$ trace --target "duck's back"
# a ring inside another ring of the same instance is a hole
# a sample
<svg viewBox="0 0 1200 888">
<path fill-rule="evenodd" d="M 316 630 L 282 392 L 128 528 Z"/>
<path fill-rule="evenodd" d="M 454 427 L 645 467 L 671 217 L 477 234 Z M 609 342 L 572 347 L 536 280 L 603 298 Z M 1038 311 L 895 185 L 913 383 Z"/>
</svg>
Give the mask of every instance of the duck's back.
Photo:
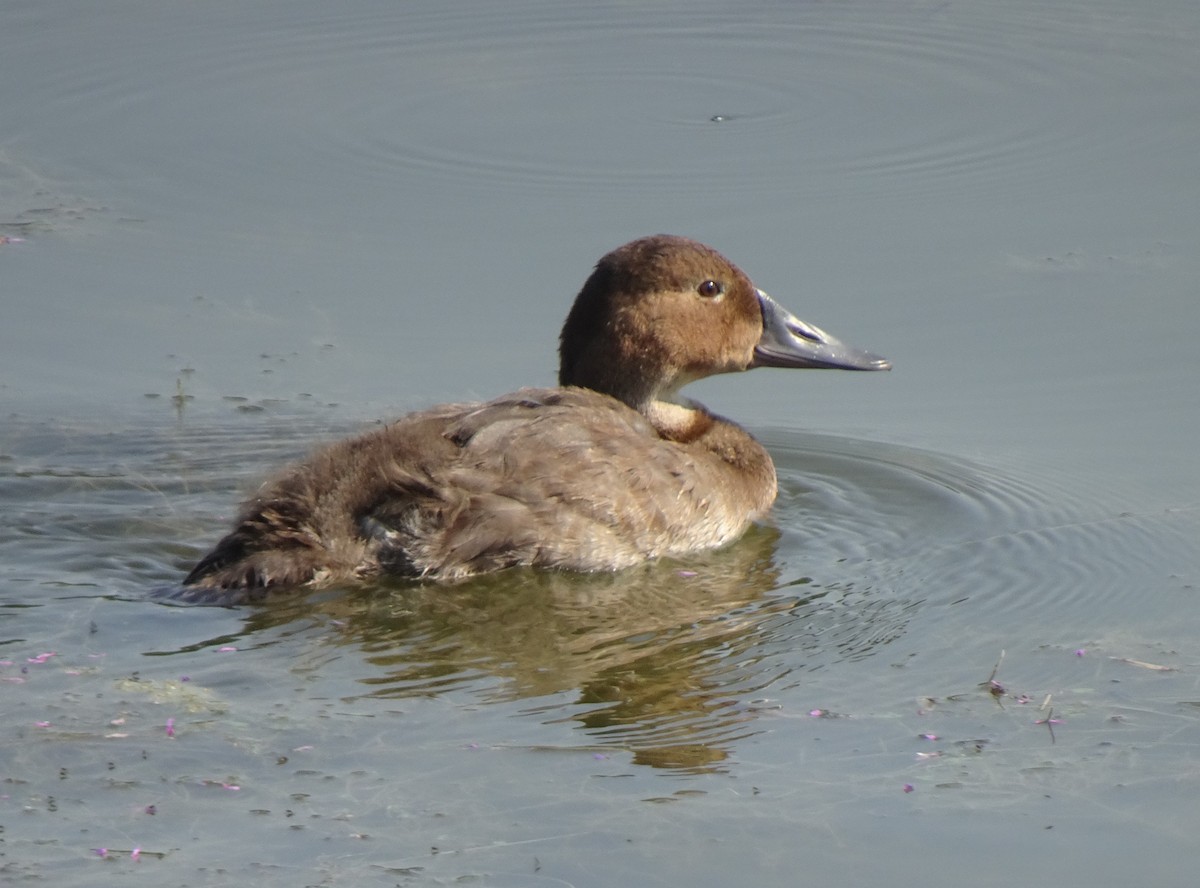
<svg viewBox="0 0 1200 888">
<path fill-rule="evenodd" d="M 665 441 L 645 417 L 612 397 L 582 388 L 528 389 L 484 404 L 450 405 L 411 415 L 373 432 L 332 445 L 265 485 L 243 510 L 235 528 L 195 568 L 184 583 L 210 589 L 252 588 L 385 574 L 450 580 L 520 564 L 588 571 L 619 569 L 652 557 L 713 548 L 737 537 L 774 500 L 774 473 L 764 449 L 739 427 L 714 419 L 709 441 Z"/>
</svg>

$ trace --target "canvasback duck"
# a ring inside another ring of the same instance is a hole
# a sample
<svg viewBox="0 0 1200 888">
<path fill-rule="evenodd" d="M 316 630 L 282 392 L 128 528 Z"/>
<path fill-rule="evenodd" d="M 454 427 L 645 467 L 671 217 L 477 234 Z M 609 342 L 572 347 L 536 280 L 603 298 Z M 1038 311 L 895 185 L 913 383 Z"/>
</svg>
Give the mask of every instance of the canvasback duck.
<svg viewBox="0 0 1200 888">
<path fill-rule="evenodd" d="M 521 390 L 488 402 L 446 405 L 410 414 L 382 428 L 326 447 L 267 483 L 244 506 L 233 529 L 183 580 L 194 591 L 241 590 L 350 580 L 380 574 L 444 581 L 517 566 L 588 571 L 614 571 L 649 559 L 717 548 L 739 537 L 775 501 L 776 471 L 767 450 L 742 428 L 679 394 L 682 385 L 710 375 L 766 367 L 887 370 L 889 361 L 846 345 L 786 311 L 717 251 L 687 238 L 659 235 L 633 241 L 603 256 L 582 287 L 561 331 L 559 387 Z"/>
</svg>

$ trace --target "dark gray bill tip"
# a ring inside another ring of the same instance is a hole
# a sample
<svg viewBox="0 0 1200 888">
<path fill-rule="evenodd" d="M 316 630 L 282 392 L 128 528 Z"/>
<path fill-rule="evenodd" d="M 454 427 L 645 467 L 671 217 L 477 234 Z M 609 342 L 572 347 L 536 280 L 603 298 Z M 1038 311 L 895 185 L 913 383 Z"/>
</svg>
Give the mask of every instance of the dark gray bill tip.
<svg viewBox="0 0 1200 888">
<path fill-rule="evenodd" d="M 816 327 L 797 318 L 759 289 L 758 293 L 763 317 L 763 332 L 754 351 L 753 367 L 777 367 L 871 371 L 892 369 L 891 362 L 884 358 L 846 344 Z"/>
</svg>

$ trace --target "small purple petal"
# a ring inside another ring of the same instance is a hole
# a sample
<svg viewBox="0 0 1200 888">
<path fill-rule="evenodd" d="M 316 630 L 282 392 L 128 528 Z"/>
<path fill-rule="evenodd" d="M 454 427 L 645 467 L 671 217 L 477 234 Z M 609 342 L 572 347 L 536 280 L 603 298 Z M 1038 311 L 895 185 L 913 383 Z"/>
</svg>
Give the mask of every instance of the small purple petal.
<svg viewBox="0 0 1200 888">
<path fill-rule="evenodd" d="M 1077 657 L 1082 657 L 1086 655 L 1086 649 L 1081 648 L 1074 651 L 1074 655 Z"/>
<path fill-rule="evenodd" d="M 915 787 L 911 784 L 907 783 L 903 787 L 903 791 L 906 793 L 910 793 L 914 791 Z"/>
<path fill-rule="evenodd" d="M 174 719 L 169 717 L 166 722 L 165 729 L 167 737 L 175 737 Z"/>
<path fill-rule="evenodd" d="M 106 858 L 108 855 L 108 848 L 92 848 L 92 852 L 101 858 Z"/>
<path fill-rule="evenodd" d="M 140 862 L 141 851 L 140 847 L 135 847 L 130 853 L 130 858 L 136 862 Z"/>
</svg>

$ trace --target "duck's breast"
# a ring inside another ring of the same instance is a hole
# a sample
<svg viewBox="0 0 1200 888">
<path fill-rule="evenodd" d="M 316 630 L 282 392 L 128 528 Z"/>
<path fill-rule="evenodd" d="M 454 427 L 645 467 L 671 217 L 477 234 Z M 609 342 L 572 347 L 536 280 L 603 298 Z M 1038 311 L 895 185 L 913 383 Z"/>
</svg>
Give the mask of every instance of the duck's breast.
<svg viewBox="0 0 1200 888">
<path fill-rule="evenodd" d="M 394 439 L 408 437 L 407 420 L 393 427 L 389 449 L 411 456 L 393 465 L 403 476 L 423 479 L 418 492 L 410 483 L 408 496 L 379 499 L 366 518 L 376 539 L 382 544 L 381 561 L 402 556 L 418 574 L 448 578 L 519 564 L 586 570 L 607 570 L 628 566 L 650 557 L 716 547 L 739 535 L 752 518 L 754 496 L 743 488 L 730 465 L 706 450 L 663 440 L 645 418 L 614 398 L 583 389 L 528 389 L 454 415 L 442 415 L 441 439 L 454 447 L 427 448 L 414 458 L 412 448 Z"/>
</svg>

